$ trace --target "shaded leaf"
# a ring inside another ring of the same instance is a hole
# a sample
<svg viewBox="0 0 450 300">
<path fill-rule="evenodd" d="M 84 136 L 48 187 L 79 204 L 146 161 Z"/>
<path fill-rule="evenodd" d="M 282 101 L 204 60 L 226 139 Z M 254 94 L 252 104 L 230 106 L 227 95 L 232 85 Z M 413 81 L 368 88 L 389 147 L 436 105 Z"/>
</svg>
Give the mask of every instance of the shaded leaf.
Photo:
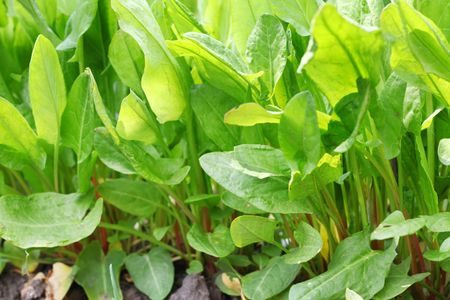
<svg viewBox="0 0 450 300">
<path fill-rule="evenodd" d="M 53 193 L 39 193 L 27 197 L 15 195 L 7 195 L 0 197 L 0 235 L 5 239 L 22 248 L 51 247 L 61 246 L 70 244 L 88 236 L 93 232 L 100 221 L 102 212 L 103 202 L 101 199 L 97 201 L 91 211 L 86 215 L 90 203 L 90 199 L 89 195 L 85 196 L 78 194 L 73 194 L 65 195 Z"/>
<path fill-rule="evenodd" d="M 128 256 L 125 260 L 126 267 L 138 289 L 152 299 L 158 300 L 159 299 L 164 299 L 169 293 L 172 287 L 174 280 L 174 267 L 170 256 L 167 252 L 160 248 L 155 248 L 148 253 L 142 256 L 135 253 Z"/>
<path fill-rule="evenodd" d="M 161 196 L 158 190 L 154 186 L 147 182 L 125 179 L 113 179 L 101 183 L 98 187 L 98 191 L 105 201 L 128 213 L 138 216 L 147 217 L 152 215 L 159 206 L 160 206 Z"/>
<path fill-rule="evenodd" d="M 253 216 L 246 215 L 244 216 L 240 216 L 233 220 L 230 227 L 231 238 L 236 246 L 241 248 L 253 243 L 262 242 L 274 243 L 274 233 L 277 226 L 276 222 L 265 217 Z"/>
<path fill-rule="evenodd" d="M 213 232 L 209 233 L 204 232 L 198 224 L 194 224 L 191 228 L 187 234 L 187 239 L 190 246 L 196 250 L 207 254 L 212 256 L 219 257 L 225 257 L 234 251 L 235 247 L 234 248 L 233 242 L 230 235 L 230 230 L 226 227 L 222 225 L 218 225 Z"/>
</svg>

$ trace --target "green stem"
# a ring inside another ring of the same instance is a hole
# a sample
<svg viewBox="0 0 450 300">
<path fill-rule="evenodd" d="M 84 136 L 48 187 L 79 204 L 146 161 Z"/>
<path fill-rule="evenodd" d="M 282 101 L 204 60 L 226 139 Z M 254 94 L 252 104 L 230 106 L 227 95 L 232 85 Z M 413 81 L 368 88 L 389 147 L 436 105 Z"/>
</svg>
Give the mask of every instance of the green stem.
<svg viewBox="0 0 450 300">
<path fill-rule="evenodd" d="M 360 207 L 360 211 L 362 222 L 363 227 L 366 227 L 368 225 L 368 221 L 366 205 L 362 188 L 362 185 L 361 180 L 359 174 L 359 170 L 357 161 L 356 156 L 356 152 L 354 148 L 353 148 L 349 150 L 349 156 L 352 174 L 355 181 L 355 185 L 357 195 L 357 199 Z"/>
<path fill-rule="evenodd" d="M 431 123 L 427 130 L 427 159 L 431 183 L 434 183 L 435 173 L 435 141 L 434 124 L 432 121 Z M 426 97 L 426 112 L 428 116 L 432 114 L 433 112 L 433 99 L 431 93 L 428 93 Z"/>
<path fill-rule="evenodd" d="M 53 166 L 54 184 L 54 188 L 55 192 L 59 193 L 59 174 L 58 176 L 59 168 L 59 131 L 58 129 L 57 138 L 57 139 L 54 146 L 54 157 Z"/>
<path fill-rule="evenodd" d="M 188 261 L 190 261 L 192 258 L 186 255 L 177 249 L 167 244 L 160 241 L 159 241 L 151 235 L 142 232 L 134 229 L 117 224 L 113 224 L 101 222 L 99 225 L 101 227 L 107 229 L 119 231 L 131 234 L 142 239 L 150 242 L 173 253 L 174 254 L 179 256 Z"/>
</svg>

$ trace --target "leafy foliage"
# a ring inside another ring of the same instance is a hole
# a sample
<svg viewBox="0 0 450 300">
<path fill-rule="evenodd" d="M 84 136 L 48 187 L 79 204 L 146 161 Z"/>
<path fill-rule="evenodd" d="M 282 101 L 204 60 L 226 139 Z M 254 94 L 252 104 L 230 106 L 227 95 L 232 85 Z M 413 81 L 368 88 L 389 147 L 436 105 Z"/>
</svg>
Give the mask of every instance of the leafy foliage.
<svg viewBox="0 0 450 300">
<path fill-rule="evenodd" d="M 173 289 L 176 273 L 203 274 L 225 294 L 251 299 L 420 299 L 449 298 L 447 273 L 450 269 L 450 214 L 448 207 L 450 187 L 450 91 L 449 18 L 447 1 L 317 0 L 82 0 L 19 0 L 0 2 L 0 236 L 0 273 L 8 263 L 24 272 L 34 272 L 40 263 L 53 264 L 55 277 L 62 276 L 64 283 L 56 289 L 61 300 L 74 279 L 84 290 L 89 299 L 122 299 L 121 282 L 126 278 L 151 299 L 165 299 Z"/>
</svg>

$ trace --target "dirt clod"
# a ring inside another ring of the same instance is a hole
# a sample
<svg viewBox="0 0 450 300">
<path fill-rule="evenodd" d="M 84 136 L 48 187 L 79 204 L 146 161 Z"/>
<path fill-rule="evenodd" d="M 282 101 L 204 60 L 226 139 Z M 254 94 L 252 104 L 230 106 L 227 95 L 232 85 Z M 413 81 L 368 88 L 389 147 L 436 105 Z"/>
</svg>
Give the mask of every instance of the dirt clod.
<svg viewBox="0 0 450 300">
<path fill-rule="evenodd" d="M 210 295 L 204 277 L 200 275 L 196 274 L 192 274 L 185 277 L 183 280 L 182 286 L 174 293 L 170 296 L 169 300 L 210 300 Z"/>
</svg>

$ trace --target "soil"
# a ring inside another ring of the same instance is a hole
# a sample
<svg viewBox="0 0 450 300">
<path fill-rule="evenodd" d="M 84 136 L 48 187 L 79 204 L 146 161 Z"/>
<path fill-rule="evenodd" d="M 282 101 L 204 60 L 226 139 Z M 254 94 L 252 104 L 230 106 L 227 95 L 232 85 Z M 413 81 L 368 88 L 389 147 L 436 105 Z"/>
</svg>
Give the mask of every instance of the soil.
<svg viewBox="0 0 450 300">
<path fill-rule="evenodd" d="M 42 267 L 36 274 L 22 275 L 20 271 L 9 266 L 3 272 L 0 276 L 0 300 L 52 300 L 45 297 L 46 282 L 44 273 L 46 273 L 51 269 L 42 270 Z M 185 275 L 184 271 L 177 268 L 174 285 L 171 293 L 166 299 L 173 300 L 232 300 L 232 298 L 221 293 L 214 283 L 202 275 L 197 274 L 193 275 Z M 138 290 L 129 279 L 129 274 L 122 274 L 120 285 L 124 300 L 149 300 L 149 298 Z M 71 287 L 64 300 L 87 300 L 87 297 L 81 287 L 74 282 Z"/>
</svg>

